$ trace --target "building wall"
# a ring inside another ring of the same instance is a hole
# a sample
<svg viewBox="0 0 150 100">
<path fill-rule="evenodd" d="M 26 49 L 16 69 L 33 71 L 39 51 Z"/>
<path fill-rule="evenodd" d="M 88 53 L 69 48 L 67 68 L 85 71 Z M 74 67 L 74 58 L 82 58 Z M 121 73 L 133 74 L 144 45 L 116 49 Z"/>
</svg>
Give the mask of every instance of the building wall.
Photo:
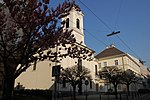
<svg viewBox="0 0 150 100">
<path fill-rule="evenodd" d="M 107 66 L 115 66 L 115 61 L 117 60 L 118 61 L 118 65 L 117 66 L 122 69 L 124 69 L 123 63 L 122 60 L 123 59 L 125 58 L 119 56 L 115 56 L 113 57 L 109 57 L 101 59 L 98 60 L 98 64 L 100 65 L 101 62 L 101 67 L 99 65 L 99 70 L 100 69 L 103 67 L 105 67 L 105 64 L 103 63 L 107 62 Z"/>
<path fill-rule="evenodd" d="M 54 80 L 53 82 L 52 77 L 52 67 L 50 61 L 45 61 L 37 63 L 36 70 L 33 70 L 33 66 L 32 66 L 29 68 L 16 79 L 15 84 L 15 88 L 19 82 L 21 86 L 22 85 L 24 85 L 22 86 L 26 88 L 24 89 L 49 89 L 53 87 Z"/>
<path fill-rule="evenodd" d="M 132 59 L 127 56 L 124 57 L 124 62 L 125 70 L 130 69 L 136 73 L 139 74 L 141 74 L 140 65 L 140 64 L 136 62 Z"/>
<path fill-rule="evenodd" d="M 119 56 L 114 56 L 103 58 L 97 60 L 98 63 L 101 63 L 101 67 L 104 67 L 104 63 L 107 62 L 107 66 L 115 66 L 115 60 L 118 60 L 118 66 L 117 64 L 118 67 L 123 69 L 124 70 L 130 69 L 139 74 L 141 74 L 140 65 L 138 63 L 134 63 L 136 62 L 132 60 L 132 59 L 125 55 L 117 55 Z"/>
<path fill-rule="evenodd" d="M 95 79 L 94 81 L 95 77 L 95 68 L 96 62 L 92 61 L 82 60 L 82 66 L 83 66 L 89 69 L 91 71 L 90 75 L 91 74 L 93 80 L 92 81 L 92 87 L 91 89 L 89 84 L 87 87 L 87 90 L 90 91 L 95 91 Z M 69 57 L 66 58 L 61 61 L 61 65 L 64 69 L 68 67 L 71 67 L 77 65 L 78 61 L 77 57 L 76 59 L 73 59 Z M 68 84 L 66 86 L 68 87 L 63 88 L 62 84 L 59 84 L 59 89 L 57 90 L 64 91 L 71 91 L 72 90 L 72 86 Z M 85 81 L 83 81 L 82 84 L 83 90 L 82 91 L 84 92 L 86 88 Z M 78 88 L 77 89 L 78 91 Z"/>
<path fill-rule="evenodd" d="M 108 67 L 109 66 L 115 66 L 115 63 L 116 59 L 118 61 L 118 65 L 116 65 L 117 66 L 121 69 L 124 70 L 125 65 L 124 67 L 123 65 L 123 61 L 121 61 L 125 58 L 121 56 L 111 56 L 113 57 L 109 57 L 98 59 L 97 60 L 98 66 L 98 70 L 100 70 L 104 67 L 107 66 L 105 64 L 106 62 Z M 106 83 L 106 81 L 99 80 L 99 78 L 97 78 L 97 80 L 99 84 L 100 90 L 98 91 L 103 92 L 107 92 L 109 88 L 110 89 L 114 89 L 113 88 L 112 84 L 108 83 Z"/>
<path fill-rule="evenodd" d="M 22 85 L 24 85 L 22 86 L 26 88 L 24 89 L 49 89 L 53 90 L 54 88 L 54 82 L 55 78 L 53 77 L 52 76 L 52 66 L 55 65 L 55 64 L 49 61 L 45 61 L 37 63 L 37 65 L 36 70 L 33 70 L 33 66 L 28 69 L 27 70 L 24 74 L 23 72 L 16 80 L 15 84 L 15 88 L 19 82 L 21 86 Z M 82 65 L 89 69 L 91 71 L 91 75 L 93 80 L 92 81 L 92 87 L 91 89 L 89 84 L 87 87 L 88 91 L 95 91 L 95 79 L 94 81 L 95 75 L 95 66 L 96 62 L 92 61 L 88 61 L 84 60 L 82 61 Z M 78 59 L 73 59 L 69 57 L 67 57 L 61 61 L 62 62 L 57 65 L 59 65 L 60 64 L 64 69 L 68 67 L 73 67 L 71 66 L 77 65 L 77 63 Z M 72 90 L 72 85 L 71 87 L 68 83 L 67 86 L 68 87 L 63 88 L 62 84 L 57 84 L 57 90 L 60 91 L 68 91 Z M 83 90 L 84 92 L 86 87 L 83 80 Z"/>
<path fill-rule="evenodd" d="M 147 68 L 145 66 L 141 66 L 141 65 L 138 60 L 138 59 L 135 58 L 128 54 L 124 54 L 126 55 L 120 55 L 108 57 L 104 57 L 104 58 L 97 59 L 98 65 L 101 65 L 97 68 L 99 68 L 99 70 L 102 70 L 100 69 L 106 65 L 103 63 L 107 62 L 107 66 L 115 66 L 115 64 L 115 60 L 118 60 L 118 65 L 116 65 L 117 66 L 120 68 L 122 68 L 125 72 L 125 70 L 130 69 L 136 73 L 137 75 L 141 77 L 141 74 L 145 74 L 146 76 Z M 141 82 L 136 84 L 131 84 L 130 86 L 130 90 L 132 91 L 136 91 L 141 88 L 143 88 L 143 83 Z M 100 91 L 106 92 L 107 89 L 114 86 L 109 85 L 111 86 L 109 86 L 104 82 L 103 84 L 102 82 L 98 85 L 101 87 L 102 87 L 104 88 Z M 127 90 L 125 85 L 118 85 L 118 91 L 125 91 Z M 145 81 L 144 79 L 143 81 Z"/>
</svg>

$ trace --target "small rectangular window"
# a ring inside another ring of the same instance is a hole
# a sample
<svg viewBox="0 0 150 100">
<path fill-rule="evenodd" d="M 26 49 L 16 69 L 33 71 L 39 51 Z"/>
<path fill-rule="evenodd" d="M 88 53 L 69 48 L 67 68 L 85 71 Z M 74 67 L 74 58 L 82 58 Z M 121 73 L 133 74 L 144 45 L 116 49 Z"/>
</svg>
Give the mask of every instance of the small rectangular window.
<svg viewBox="0 0 150 100">
<path fill-rule="evenodd" d="M 115 65 L 118 65 L 118 60 L 115 60 Z"/>
<path fill-rule="evenodd" d="M 107 67 L 107 62 L 104 62 L 104 67 Z"/>
</svg>

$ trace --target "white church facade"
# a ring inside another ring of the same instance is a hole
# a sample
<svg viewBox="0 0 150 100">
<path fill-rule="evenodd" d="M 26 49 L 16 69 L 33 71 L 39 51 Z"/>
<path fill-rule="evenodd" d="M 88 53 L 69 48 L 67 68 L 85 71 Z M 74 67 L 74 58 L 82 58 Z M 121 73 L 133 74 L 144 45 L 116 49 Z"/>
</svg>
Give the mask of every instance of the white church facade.
<svg viewBox="0 0 150 100">
<path fill-rule="evenodd" d="M 28 89 L 47 89 L 54 90 L 54 87 L 55 77 L 52 77 L 52 66 L 56 65 L 56 64 L 56 63 L 48 61 L 49 60 L 45 61 L 38 62 L 36 68 L 32 67 L 28 68 L 25 73 L 23 73 L 17 78 L 15 83 L 15 87 L 19 84 L 23 86 L 23 88 Z M 94 51 L 87 47 L 86 46 L 84 41 L 83 18 L 84 15 L 78 6 L 76 5 L 74 5 L 74 6 L 70 12 L 71 13 L 62 19 L 63 20 L 67 21 L 64 29 L 72 30 L 72 35 L 73 33 L 76 39 L 76 42 L 87 48 L 89 51 L 90 49 L 92 53 Z M 82 66 L 84 66 L 90 70 L 91 72 L 92 80 L 90 83 L 87 87 L 88 91 L 95 91 L 97 90 L 95 89 L 98 88 L 98 84 L 96 88 L 95 78 L 95 65 L 97 64 L 93 59 L 92 61 L 82 60 Z M 57 65 L 60 65 L 61 67 L 65 69 L 65 68 L 74 66 L 78 64 L 78 60 L 79 59 L 75 58 L 65 57 L 67 58 L 63 58 L 60 63 L 57 63 Z M 65 88 L 62 84 L 58 84 L 57 82 L 57 91 L 72 91 L 72 87 L 69 83 Z M 83 86 L 82 90 L 84 93 L 85 89 L 85 85 L 83 81 L 82 88 Z M 61 52 L 66 52 L 62 50 L 61 50 Z M 92 56 L 94 59 L 94 54 Z M 78 88 L 77 89 L 78 91 Z"/>
</svg>

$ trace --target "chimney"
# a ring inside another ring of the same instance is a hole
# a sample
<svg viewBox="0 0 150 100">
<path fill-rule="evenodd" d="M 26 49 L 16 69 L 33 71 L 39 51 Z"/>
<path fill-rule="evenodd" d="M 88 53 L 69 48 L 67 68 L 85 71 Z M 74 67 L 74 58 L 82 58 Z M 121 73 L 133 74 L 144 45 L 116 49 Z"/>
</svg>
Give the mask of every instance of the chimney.
<svg viewBox="0 0 150 100">
<path fill-rule="evenodd" d="M 111 48 L 116 46 L 113 44 L 106 46 L 106 49 Z"/>
<path fill-rule="evenodd" d="M 115 47 L 115 45 L 113 44 L 111 44 L 110 47 Z"/>
</svg>

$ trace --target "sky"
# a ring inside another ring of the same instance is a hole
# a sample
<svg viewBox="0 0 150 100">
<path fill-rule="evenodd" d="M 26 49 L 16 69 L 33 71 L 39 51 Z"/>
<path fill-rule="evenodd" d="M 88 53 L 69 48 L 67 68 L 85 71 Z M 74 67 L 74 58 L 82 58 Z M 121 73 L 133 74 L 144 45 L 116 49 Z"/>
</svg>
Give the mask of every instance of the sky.
<svg viewBox="0 0 150 100">
<path fill-rule="evenodd" d="M 150 0 L 76 0 L 76 4 L 80 6 L 81 9 L 84 14 L 84 27 L 85 31 L 84 32 L 85 38 L 85 42 L 88 47 L 94 50 L 97 54 L 99 53 L 106 48 L 106 45 L 114 44 L 120 50 L 144 61 L 146 61 L 145 66 L 146 64 L 149 68 L 150 66 L 150 16 Z M 120 32 L 117 37 L 115 34 L 114 36 L 107 37 L 107 35 L 111 33 L 113 31 L 120 31 Z M 51 0 L 52 5 L 55 6 L 59 3 L 60 3 L 65 0 Z"/>
</svg>

